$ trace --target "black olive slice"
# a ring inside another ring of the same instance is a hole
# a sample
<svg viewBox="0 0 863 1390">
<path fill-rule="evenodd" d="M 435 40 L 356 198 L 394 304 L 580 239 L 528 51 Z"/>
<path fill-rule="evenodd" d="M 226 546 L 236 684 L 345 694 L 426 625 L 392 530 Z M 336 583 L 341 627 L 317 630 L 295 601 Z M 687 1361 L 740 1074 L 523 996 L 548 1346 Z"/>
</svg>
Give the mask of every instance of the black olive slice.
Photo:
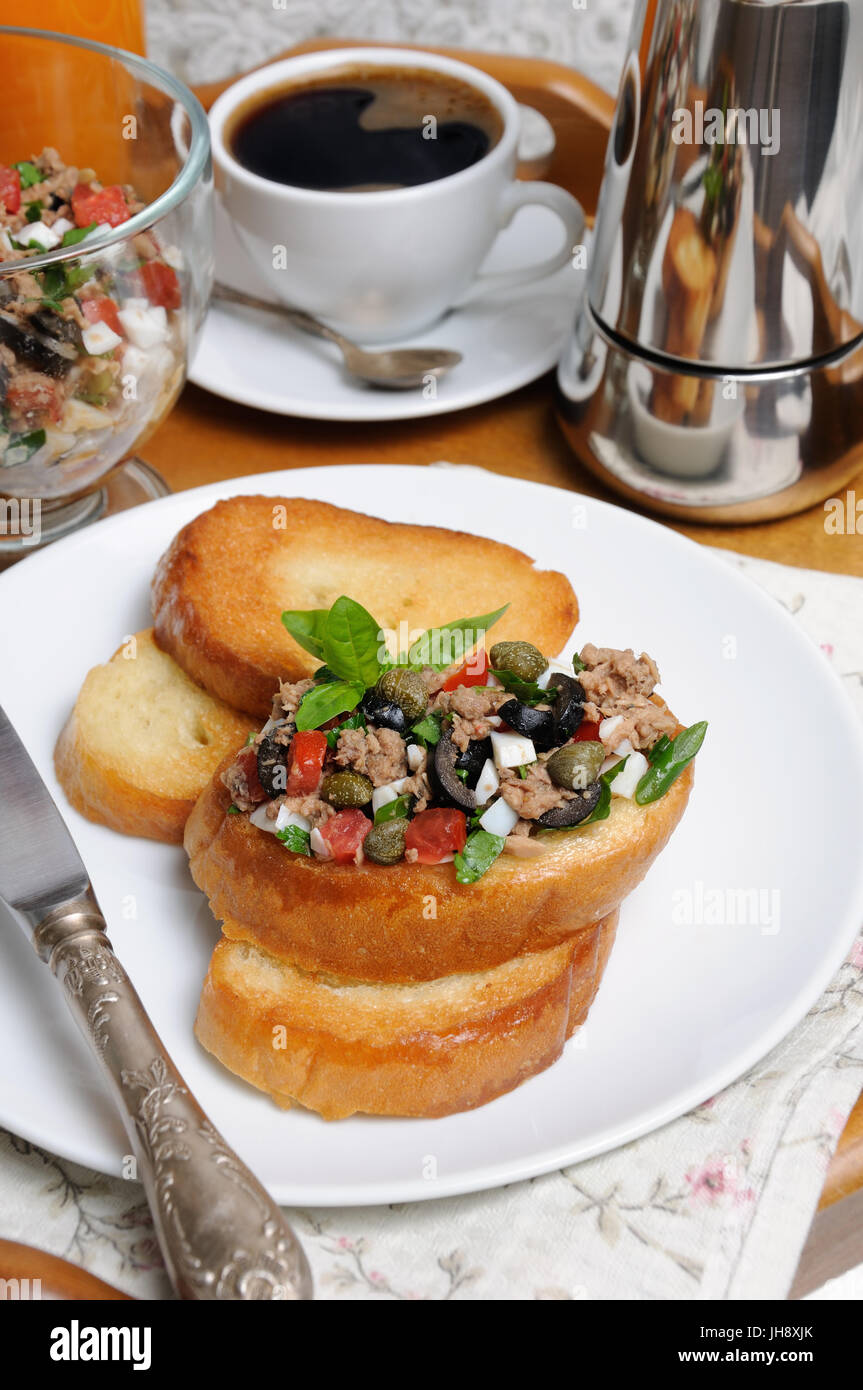
<svg viewBox="0 0 863 1390">
<path fill-rule="evenodd" d="M 257 750 L 257 766 L 258 778 L 265 792 L 272 799 L 285 793 L 287 782 L 287 765 L 290 747 L 276 742 L 272 736 L 268 735 L 261 740 Z"/>
<path fill-rule="evenodd" d="M 549 709 L 541 710 L 512 698 L 497 710 L 501 718 L 513 729 L 520 734 L 531 739 L 537 749 L 543 751 L 553 747 L 555 731 L 553 711 Z"/>
<path fill-rule="evenodd" d="M 478 779 L 487 760 L 492 757 L 492 746 L 490 738 L 483 739 L 471 739 L 467 749 L 459 754 L 456 760 L 455 767 L 459 770 L 467 771 L 466 785 L 475 786 Z"/>
<path fill-rule="evenodd" d="M 404 711 L 398 704 L 382 696 L 373 690 L 368 690 L 363 697 L 360 707 L 368 722 L 374 725 L 391 729 L 404 736 L 408 729 L 407 719 Z"/>
<path fill-rule="evenodd" d="M 554 746 L 568 742 L 581 724 L 584 714 L 585 691 L 579 682 L 573 678 L 565 675 L 556 675 L 552 678 L 558 692 L 552 711 L 554 726 Z"/>
<path fill-rule="evenodd" d="M 456 770 L 458 763 L 459 751 L 453 743 L 451 733 L 448 729 L 444 729 L 435 748 L 434 765 L 435 780 L 443 793 L 454 804 L 462 808 L 472 810 L 478 805 L 476 795 L 457 774 Z"/>
<path fill-rule="evenodd" d="M 601 792 L 602 784 L 598 779 L 582 792 L 576 793 L 572 799 L 564 802 L 561 806 L 551 809 L 538 818 L 537 823 L 542 828 L 558 828 L 577 825 L 589 816 L 598 803 Z"/>
<path fill-rule="evenodd" d="M 78 357 L 78 352 L 72 343 L 64 342 L 37 329 L 27 327 L 13 315 L 0 310 L 0 341 L 9 346 L 19 361 L 52 377 L 62 377 L 68 372 Z"/>
</svg>

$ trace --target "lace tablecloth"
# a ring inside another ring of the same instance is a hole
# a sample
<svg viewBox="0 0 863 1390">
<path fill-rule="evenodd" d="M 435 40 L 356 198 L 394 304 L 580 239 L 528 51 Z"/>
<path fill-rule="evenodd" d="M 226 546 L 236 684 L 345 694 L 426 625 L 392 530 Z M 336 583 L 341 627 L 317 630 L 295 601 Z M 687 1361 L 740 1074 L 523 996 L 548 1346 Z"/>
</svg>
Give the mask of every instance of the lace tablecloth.
<svg viewBox="0 0 863 1390">
<path fill-rule="evenodd" d="M 790 1036 L 738 1082 L 690 1114 L 611 1154 L 526 1182 L 471 1196 L 390 1207 L 299 1211 L 290 1213 L 310 1257 L 319 1298 L 361 1299 L 709 1299 L 784 1298 L 790 1286 L 836 1142 L 863 1083 L 863 937 L 822 998 Z M 0 1234 L 64 1255 L 141 1298 L 167 1297 L 170 1293 L 140 1186 L 94 1174 L 0 1130 Z M 863 717 L 863 581 L 718 552 L 766 588 L 788 610 L 838 671 Z"/>
</svg>

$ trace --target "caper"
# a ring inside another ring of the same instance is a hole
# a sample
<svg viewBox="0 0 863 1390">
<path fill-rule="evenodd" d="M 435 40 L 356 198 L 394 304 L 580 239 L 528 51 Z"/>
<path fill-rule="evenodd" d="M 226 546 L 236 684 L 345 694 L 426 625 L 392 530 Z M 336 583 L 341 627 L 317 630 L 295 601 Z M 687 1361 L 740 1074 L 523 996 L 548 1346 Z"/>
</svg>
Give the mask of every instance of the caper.
<svg viewBox="0 0 863 1390">
<path fill-rule="evenodd" d="M 606 751 L 602 743 L 591 741 L 582 741 L 557 749 L 546 762 L 546 767 L 553 782 L 559 787 L 575 791 L 583 790 L 589 786 L 597 779 L 602 764 L 606 756 Z"/>
<path fill-rule="evenodd" d="M 338 809 L 362 807 L 370 801 L 373 793 L 373 785 L 368 777 L 353 771 L 343 771 L 328 775 L 322 783 L 321 794 L 324 799 Z"/>
<path fill-rule="evenodd" d="M 541 652 L 531 643 L 524 641 L 500 641 L 492 647 L 490 654 L 492 668 L 507 671 L 524 681 L 535 681 L 548 666 L 548 662 Z"/>
<path fill-rule="evenodd" d="M 375 824 L 363 840 L 363 854 L 374 863 L 384 865 L 393 864 L 401 860 L 404 854 L 408 820 L 402 816 Z"/>
<path fill-rule="evenodd" d="M 395 703 L 401 708 L 410 724 L 417 722 L 425 715 L 428 702 L 428 694 L 424 683 L 418 672 L 405 668 L 394 667 L 383 673 L 377 684 L 377 690 L 386 699 Z"/>
</svg>

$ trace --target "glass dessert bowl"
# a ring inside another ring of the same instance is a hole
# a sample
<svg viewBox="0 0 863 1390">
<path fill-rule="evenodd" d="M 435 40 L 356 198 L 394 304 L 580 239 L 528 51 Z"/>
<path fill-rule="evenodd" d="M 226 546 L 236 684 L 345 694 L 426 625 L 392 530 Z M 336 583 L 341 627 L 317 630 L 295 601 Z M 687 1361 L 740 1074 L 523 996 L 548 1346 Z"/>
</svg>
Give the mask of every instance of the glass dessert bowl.
<svg viewBox="0 0 863 1390">
<path fill-rule="evenodd" d="M 95 43 L 56 34 L 0 27 L 0 65 L 10 79 L 0 111 L 0 490 L 7 522 L 15 513 L 10 501 L 39 503 L 42 539 L 51 539 L 104 510 L 103 481 L 142 445 L 175 403 L 204 317 L 212 281 L 212 177 L 207 119 L 195 96 L 181 83 L 143 58 Z M 16 551 L 23 543 L 6 525 L 0 549 Z M 147 496 L 146 469 L 134 474 Z"/>
</svg>

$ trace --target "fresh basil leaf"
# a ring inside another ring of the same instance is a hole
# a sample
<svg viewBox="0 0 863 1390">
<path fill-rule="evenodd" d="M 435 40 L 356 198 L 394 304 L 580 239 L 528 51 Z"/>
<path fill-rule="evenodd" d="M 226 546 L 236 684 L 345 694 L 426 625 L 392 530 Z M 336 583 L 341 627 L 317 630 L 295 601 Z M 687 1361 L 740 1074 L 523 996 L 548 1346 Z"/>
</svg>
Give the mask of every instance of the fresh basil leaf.
<svg viewBox="0 0 863 1390">
<path fill-rule="evenodd" d="M 701 721 L 680 732 L 668 745 L 661 748 L 657 758 L 656 750 L 660 748 L 661 740 L 654 747 L 650 756 L 651 765 L 636 787 L 635 800 L 638 805 L 646 805 L 661 798 L 669 789 L 697 754 L 703 742 L 708 725 L 706 721 Z"/>
<path fill-rule="evenodd" d="M 22 190 L 26 189 L 42 181 L 45 176 L 36 165 L 28 161 L 22 161 L 11 166 L 18 171 L 20 179 L 20 185 Z"/>
<path fill-rule="evenodd" d="M 83 228 L 71 228 L 64 233 L 61 244 L 62 248 L 77 244 L 90 234 L 98 224 L 94 222 Z"/>
<path fill-rule="evenodd" d="M 329 610 L 286 610 L 281 613 L 281 620 L 287 631 L 302 648 L 320 659 L 323 655 L 323 634 Z"/>
<path fill-rule="evenodd" d="M 578 674 L 582 672 L 586 669 L 586 663 L 584 663 L 578 653 L 573 654 L 572 663 L 575 674 Z"/>
<path fill-rule="evenodd" d="M 363 729 L 367 728 L 365 716 L 362 711 L 358 710 L 333 729 L 326 731 L 325 735 L 329 749 L 333 750 L 337 745 L 341 731 L 348 729 Z"/>
<path fill-rule="evenodd" d="M 296 713 L 296 727 L 298 731 L 306 731 L 317 728 L 324 723 L 340 714 L 352 711 L 362 698 L 365 689 L 360 683 L 337 681 L 315 686 L 304 695 Z"/>
<path fill-rule="evenodd" d="M 437 670 L 442 670 L 464 658 L 466 652 L 473 648 L 508 609 L 508 603 L 496 611 L 473 617 L 455 620 L 442 626 L 429 629 L 410 647 L 407 656 L 408 664 L 416 666 L 430 666 Z M 452 640 L 460 639 L 457 643 Z"/>
<path fill-rule="evenodd" d="M 35 200 L 27 205 L 25 217 L 27 223 L 33 223 L 41 220 L 41 216 L 43 208 L 42 201 Z"/>
<path fill-rule="evenodd" d="M 409 815 L 412 798 L 410 794 L 403 794 L 379 807 L 374 816 L 374 825 L 394 819 L 405 818 Z"/>
<path fill-rule="evenodd" d="M 493 669 L 491 673 L 498 678 L 506 691 L 513 694 L 522 703 L 533 705 L 544 702 L 553 703 L 557 695 L 559 687 L 553 686 L 545 689 L 532 681 L 526 681 L 510 672 L 502 669 Z"/>
<path fill-rule="evenodd" d="M 361 683 L 364 689 L 375 685 L 383 668 L 380 653 L 384 643 L 381 626 L 371 614 L 357 602 L 344 595 L 336 600 L 329 611 L 323 631 L 322 655 L 328 667 L 342 680 Z"/>
<path fill-rule="evenodd" d="M 411 732 L 419 743 L 425 746 L 434 746 L 439 742 L 441 735 L 441 724 L 442 718 L 438 713 L 427 714 L 427 715 L 411 728 Z"/>
<path fill-rule="evenodd" d="M 312 678 L 316 681 L 333 681 L 339 678 L 325 664 L 314 671 Z"/>
<path fill-rule="evenodd" d="M 485 874 L 503 850 L 505 843 L 504 837 L 492 834 L 481 827 L 469 833 L 463 851 L 455 855 L 456 878 L 458 882 L 466 884 L 475 882 Z"/>
<path fill-rule="evenodd" d="M 275 832 L 276 838 L 292 852 L 304 855 L 311 856 L 310 841 L 310 832 L 292 823 L 280 831 Z"/>
<path fill-rule="evenodd" d="M 612 795 L 610 784 L 622 770 L 628 758 L 624 758 L 600 777 L 601 788 L 599 801 L 591 814 L 578 824 L 575 828 L 607 819 L 610 813 Z"/>
</svg>

